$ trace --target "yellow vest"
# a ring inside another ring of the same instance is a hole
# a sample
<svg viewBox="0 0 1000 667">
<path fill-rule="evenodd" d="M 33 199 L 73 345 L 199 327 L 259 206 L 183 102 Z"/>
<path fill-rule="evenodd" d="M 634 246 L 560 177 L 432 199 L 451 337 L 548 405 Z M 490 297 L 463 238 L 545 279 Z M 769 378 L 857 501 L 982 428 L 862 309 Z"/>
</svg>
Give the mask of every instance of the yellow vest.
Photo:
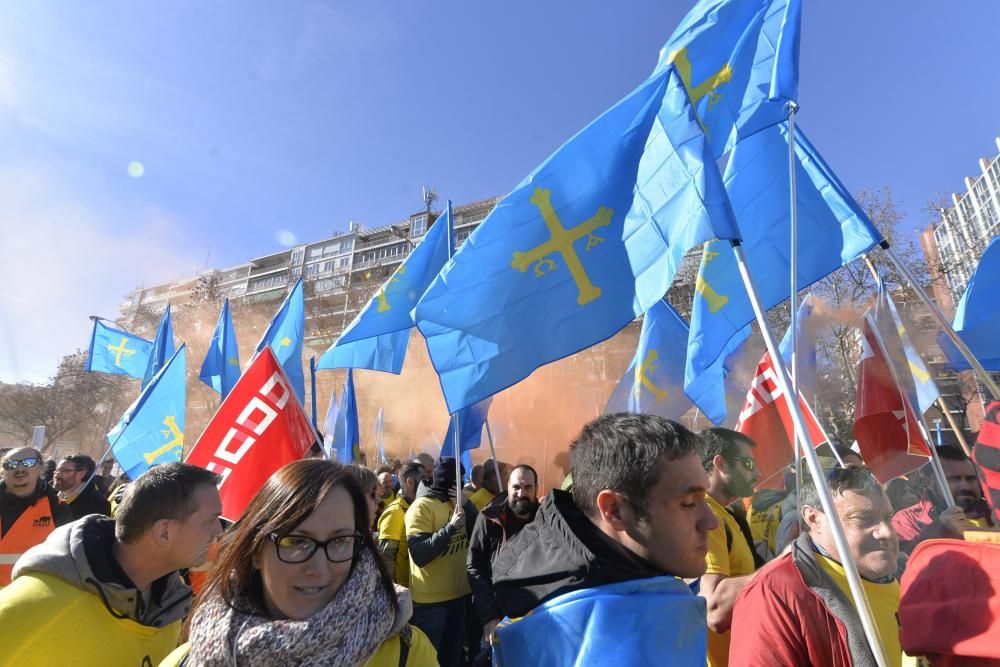
<svg viewBox="0 0 1000 667">
<path fill-rule="evenodd" d="M 470 496 L 469 500 L 473 503 L 477 510 L 481 512 L 485 506 L 489 504 L 496 496 L 484 487 L 483 487 Z"/>
<path fill-rule="evenodd" d="M 54 576 L 33 572 L 19 577 L 0 592 L 0 626 L 5 641 L 0 656 L 0 666 L 23 667 L 81 664 L 91 660 L 95 664 L 129 667 L 144 667 L 157 664 L 175 648 L 181 627 L 180 619 L 163 628 L 148 627 L 129 619 L 119 619 L 111 614 L 97 595 L 80 589 Z"/>
</svg>

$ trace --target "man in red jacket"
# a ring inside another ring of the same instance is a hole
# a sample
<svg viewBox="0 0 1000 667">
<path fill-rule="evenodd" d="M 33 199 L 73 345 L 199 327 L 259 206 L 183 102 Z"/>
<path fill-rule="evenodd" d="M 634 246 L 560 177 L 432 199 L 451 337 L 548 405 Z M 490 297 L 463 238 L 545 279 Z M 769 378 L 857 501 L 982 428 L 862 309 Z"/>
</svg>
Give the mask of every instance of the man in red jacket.
<svg viewBox="0 0 1000 667">
<path fill-rule="evenodd" d="M 876 664 L 846 582 L 827 516 L 821 510 L 816 487 L 810 481 L 801 488 L 801 514 L 807 530 L 792 545 L 792 551 L 764 567 L 737 598 L 733 616 L 730 665 L 773 667 L 808 665 L 816 667 L 844 667 Z M 847 468 L 830 470 L 828 482 L 853 560 L 856 564 L 890 664 L 899 667 L 902 658 L 896 614 L 899 604 L 899 582 L 893 577 L 897 567 L 898 540 L 892 525 L 892 508 L 880 485 L 867 469 Z"/>
</svg>

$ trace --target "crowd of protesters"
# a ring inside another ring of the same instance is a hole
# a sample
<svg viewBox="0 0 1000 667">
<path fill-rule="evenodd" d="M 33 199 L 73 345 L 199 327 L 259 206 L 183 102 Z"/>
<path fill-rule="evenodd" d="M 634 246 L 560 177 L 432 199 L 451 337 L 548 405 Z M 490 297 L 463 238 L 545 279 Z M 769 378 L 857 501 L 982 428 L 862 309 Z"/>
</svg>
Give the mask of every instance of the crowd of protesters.
<svg viewBox="0 0 1000 667">
<path fill-rule="evenodd" d="M 786 471 L 783 488 L 760 489 L 752 439 L 719 427 L 694 433 L 674 422 L 650 415 L 614 414 L 587 423 L 570 447 L 571 476 L 562 489 L 541 489 L 535 468 L 490 460 L 472 467 L 463 488 L 454 459 L 424 455 L 372 469 L 308 457 L 275 471 L 233 525 L 221 519 L 220 478 L 210 471 L 181 463 L 157 465 L 134 481 L 116 483 L 85 454 L 55 460 L 49 478 L 41 452 L 25 447 L 2 451 L 3 480 L 0 484 L 0 628 L 5 639 L 0 665 L 110 664 L 115 665 L 520 665 L 661 664 L 846 666 L 878 664 L 850 588 L 840 548 L 846 548 L 859 573 L 881 646 L 891 665 L 912 664 L 904 640 L 935 626 L 900 601 L 911 558 L 940 579 L 941 568 L 927 568 L 918 546 L 957 545 L 969 529 L 991 529 L 994 516 L 980 480 L 1000 465 L 983 471 L 958 447 L 937 448 L 953 508 L 929 467 L 882 486 L 853 449 L 824 445 L 818 452 L 847 545 L 839 544 L 815 480 Z M 919 658 L 925 664 L 998 664 L 970 650 L 963 656 L 930 653 Z M 966 579 L 982 576 L 981 591 L 993 593 L 984 567 L 949 565 Z M 939 623 L 958 613 L 945 600 L 928 612 Z M 936 562 L 958 562 L 952 550 Z M 984 457 L 1000 462 L 987 442 Z"/>
</svg>

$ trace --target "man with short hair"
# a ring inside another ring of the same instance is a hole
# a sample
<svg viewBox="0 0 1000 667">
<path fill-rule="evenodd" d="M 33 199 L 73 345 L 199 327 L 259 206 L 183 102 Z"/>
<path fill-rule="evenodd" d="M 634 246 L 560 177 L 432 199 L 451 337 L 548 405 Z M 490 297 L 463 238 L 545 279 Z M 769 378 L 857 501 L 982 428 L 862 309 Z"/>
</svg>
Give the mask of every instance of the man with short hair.
<svg viewBox="0 0 1000 667">
<path fill-rule="evenodd" d="M 94 460 L 85 454 L 78 454 L 65 457 L 56 466 L 53 485 L 59 493 L 59 498 L 67 507 L 72 521 L 91 514 L 101 514 L 110 517 L 110 502 L 98 489 L 95 476 L 96 466 Z"/>
<path fill-rule="evenodd" d="M 0 483 L 0 588 L 9 584 L 14 564 L 22 554 L 32 547 L 43 542 L 56 527 L 71 520 L 65 507 L 60 504 L 56 491 L 41 479 L 43 459 L 37 449 L 25 447 L 8 450 L 2 459 L 3 479 Z"/>
<path fill-rule="evenodd" d="M 387 466 L 383 466 L 376 471 L 377 478 L 382 490 L 382 503 L 386 506 L 394 500 L 396 496 L 396 492 L 394 483 L 393 474 Z"/>
<path fill-rule="evenodd" d="M 413 462 L 421 465 L 424 471 L 424 480 L 429 487 L 433 480 L 433 472 L 435 465 L 435 461 L 433 457 L 425 453 L 420 453 L 413 458 Z"/>
<path fill-rule="evenodd" d="M 495 499 L 500 492 L 500 485 L 497 476 L 497 469 L 492 460 L 483 465 L 480 488 L 469 496 L 469 500 L 475 505 L 476 509 L 480 512 Z"/>
<path fill-rule="evenodd" d="M 696 451 L 697 436 L 675 422 L 654 415 L 619 413 L 604 415 L 588 423 L 571 446 L 572 493 L 553 489 L 541 504 L 535 518 L 501 549 L 492 563 L 494 594 L 500 612 L 517 621 L 500 623 L 494 648 L 507 662 L 541 664 L 598 664 L 600 660 L 624 664 L 676 660 L 690 665 L 692 658 L 705 660 L 704 605 L 679 578 L 697 578 L 704 572 L 709 532 L 719 524 L 705 500 L 709 481 Z M 626 623 L 618 624 L 623 612 L 629 617 Z"/>
<path fill-rule="evenodd" d="M 5 638 L 5 658 L 13 664 L 76 664 L 84 657 L 99 656 L 101 662 L 117 665 L 157 665 L 175 648 L 183 619 L 191 608 L 191 589 L 182 581 L 178 570 L 199 565 L 207 560 L 209 548 L 222 530 L 219 518 L 222 508 L 217 475 L 205 469 L 180 463 L 167 463 L 152 468 L 129 485 L 113 519 L 93 514 L 57 529 L 44 542 L 28 551 L 16 564 L 11 585 L 0 591 L 0 622 Z"/>
<path fill-rule="evenodd" d="M 737 597 L 733 618 L 730 660 L 732 665 L 747 666 L 788 667 L 807 665 L 815 667 L 844 667 L 875 664 L 836 548 L 830 518 L 822 511 L 816 486 L 809 479 L 802 481 L 800 502 L 805 532 L 793 543 L 791 551 L 764 567 Z M 866 468 L 835 468 L 827 473 L 827 480 L 852 558 L 857 567 L 890 664 L 898 666 L 902 657 L 896 613 L 899 606 L 900 587 L 893 576 L 897 569 L 898 541 L 892 526 L 892 508 L 879 483 Z"/>
<path fill-rule="evenodd" d="M 416 463 L 407 463 L 399 470 L 398 477 L 400 484 L 400 491 L 397 497 L 387 505 L 378 522 L 378 544 L 394 582 L 408 588 L 410 583 L 409 568 L 409 558 L 406 538 L 405 513 L 416 497 L 417 488 L 424 474 L 422 466 Z"/>
<path fill-rule="evenodd" d="M 474 464 L 471 469 L 469 476 L 470 482 L 463 487 L 463 492 L 468 497 L 470 497 L 478 491 L 482 486 L 483 470 L 483 464 Z"/>
<path fill-rule="evenodd" d="M 470 543 L 467 567 L 475 610 L 483 630 L 483 639 L 491 643 L 493 632 L 503 616 L 494 597 L 492 578 L 492 562 L 503 546 L 535 518 L 538 507 L 537 492 L 537 473 L 531 466 L 524 464 L 515 467 L 509 478 L 505 502 L 493 503 L 481 512 L 474 526 Z"/>
<path fill-rule="evenodd" d="M 474 506 L 461 494 L 456 475 L 456 459 L 442 457 L 435 466 L 432 475 L 433 481 L 424 494 L 419 494 L 405 514 L 406 537 L 410 560 L 410 589 L 414 605 L 411 622 L 426 634 L 437 651 L 441 667 L 456 667 L 461 663 L 467 598 L 471 592 L 465 567 L 468 549 L 470 526 L 474 524 L 477 513 Z"/>
<path fill-rule="evenodd" d="M 977 527 L 988 527 L 992 525 L 989 516 L 989 508 L 983 496 L 975 465 L 958 446 L 950 445 L 937 447 L 938 456 L 956 506 L 948 509 L 930 462 L 919 470 L 921 494 L 917 503 L 898 512 L 893 519 L 893 526 L 899 538 L 901 550 L 907 554 L 911 553 L 918 543 L 928 539 L 943 538 L 962 539 L 965 530 Z"/>
<path fill-rule="evenodd" d="M 745 519 L 728 508 L 734 501 L 751 496 L 759 476 L 753 455 L 754 441 L 744 434 L 725 428 L 709 428 L 700 432 L 702 462 L 709 477 L 707 501 L 719 521 L 719 526 L 709 534 L 709 550 L 706 556 L 706 572 L 701 578 L 699 594 L 707 601 L 708 647 L 708 666 L 713 667 L 724 667 L 728 664 L 729 638 L 733 605 L 738 594 L 750 581 L 755 570 L 763 561 L 753 548 L 753 541 L 750 529 Z"/>
</svg>

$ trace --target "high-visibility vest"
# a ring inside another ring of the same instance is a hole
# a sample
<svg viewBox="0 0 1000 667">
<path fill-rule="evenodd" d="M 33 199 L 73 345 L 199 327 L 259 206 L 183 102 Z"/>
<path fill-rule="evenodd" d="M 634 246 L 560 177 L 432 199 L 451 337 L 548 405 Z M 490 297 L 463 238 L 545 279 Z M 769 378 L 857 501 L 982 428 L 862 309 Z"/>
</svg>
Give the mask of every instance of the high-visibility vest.
<svg viewBox="0 0 1000 667">
<path fill-rule="evenodd" d="M 13 567 L 15 563 L 21 555 L 30 548 L 43 542 L 55 527 L 55 523 L 51 501 L 47 496 L 42 496 L 31 506 L 24 511 L 14 524 L 0 540 L 0 587 L 10 584 Z"/>
<path fill-rule="evenodd" d="M 191 588 L 195 596 L 200 595 L 204 587 L 217 555 L 217 543 L 212 543 L 209 548 L 207 561 L 200 566 L 193 567 L 188 570 L 188 583 Z"/>
</svg>

